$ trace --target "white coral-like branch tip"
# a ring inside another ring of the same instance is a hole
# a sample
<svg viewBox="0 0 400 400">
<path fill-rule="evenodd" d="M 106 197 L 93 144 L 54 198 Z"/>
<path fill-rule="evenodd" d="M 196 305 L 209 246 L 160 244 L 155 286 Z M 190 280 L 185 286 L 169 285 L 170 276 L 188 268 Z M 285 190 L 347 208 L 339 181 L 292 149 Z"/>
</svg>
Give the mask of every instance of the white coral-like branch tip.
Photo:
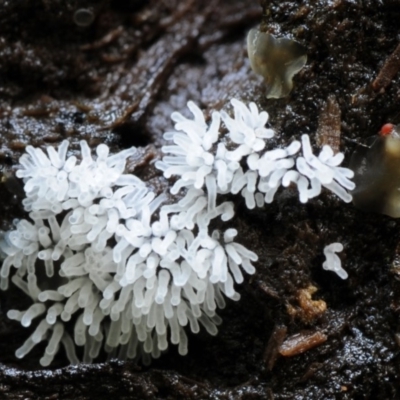
<svg viewBox="0 0 400 400">
<path fill-rule="evenodd" d="M 343 246 L 340 242 L 335 242 L 325 247 L 323 251 L 326 258 L 326 260 L 322 265 L 324 269 L 335 272 L 340 278 L 344 279 L 348 279 L 348 274 L 342 267 L 341 260 L 336 253 L 343 251 Z"/>
</svg>

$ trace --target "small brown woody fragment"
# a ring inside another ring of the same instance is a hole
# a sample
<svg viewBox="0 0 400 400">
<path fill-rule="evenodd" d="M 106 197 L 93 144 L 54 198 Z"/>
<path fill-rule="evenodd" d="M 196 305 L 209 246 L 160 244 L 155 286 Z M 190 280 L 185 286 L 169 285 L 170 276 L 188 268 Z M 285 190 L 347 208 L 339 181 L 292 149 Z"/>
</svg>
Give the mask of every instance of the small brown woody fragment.
<svg viewBox="0 0 400 400">
<path fill-rule="evenodd" d="M 323 364 L 318 362 L 313 362 L 308 368 L 304 375 L 302 376 L 301 381 L 301 382 L 305 382 L 313 377 L 318 370 L 320 370 Z"/>
<path fill-rule="evenodd" d="M 318 331 L 313 333 L 311 332 L 302 332 L 291 336 L 280 346 L 279 351 L 280 354 L 285 357 L 289 357 L 301 354 L 313 348 L 318 346 L 326 341 L 327 337 L 323 332 Z"/>
<path fill-rule="evenodd" d="M 271 371 L 273 368 L 279 354 L 279 350 L 286 336 L 287 332 L 287 326 L 275 326 L 274 330 L 271 335 L 265 350 L 263 358 L 268 370 Z"/>
<path fill-rule="evenodd" d="M 341 127 L 341 113 L 339 105 L 336 100 L 335 96 L 330 96 L 321 111 L 318 122 L 317 134 L 317 144 L 321 147 L 325 145 L 329 145 L 333 150 L 335 154 L 339 152 L 340 145 Z"/>
<path fill-rule="evenodd" d="M 374 91 L 379 91 L 385 89 L 392 81 L 398 72 L 400 68 L 400 43 L 394 51 L 386 60 L 378 75 L 372 83 L 372 87 Z"/>
<path fill-rule="evenodd" d="M 118 27 L 109 32 L 104 36 L 100 39 L 92 43 L 86 44 L 80 46 L 80 50 L 85 51 L 98 49 L 102 47 L 106 46 L 111 43 L 119 37 L 124 31 L 124 27 L 122 26 L 118 26 Z"/>
</svg>

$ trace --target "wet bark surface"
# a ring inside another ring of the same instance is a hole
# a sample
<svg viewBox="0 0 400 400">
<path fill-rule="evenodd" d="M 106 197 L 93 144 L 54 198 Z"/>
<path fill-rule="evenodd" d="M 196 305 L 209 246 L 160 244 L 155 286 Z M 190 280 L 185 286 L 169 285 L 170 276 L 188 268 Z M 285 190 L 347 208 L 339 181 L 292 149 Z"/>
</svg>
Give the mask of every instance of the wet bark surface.
<svg viewBox="0 0 400 400">
<path fill-rule="evenodd" d="M 9 229 L 14 218 L 23 217 L 20 182 L 13 176 L 26 145 L 57 145 L 66 138 L 76 152 L 79 140 L 86 139 L 92 147 L 105 142 L 115 151 L 135 145 L 140 153 L 127 167 L 159 192 L 170 185 L 154 167 L 154 160 L 161 158 L 162 133 L 172 127 L 169 115 L 174 109 L 186 113 L 186 102 L 191 99 L 207 111 L 224 108 L 232 97 L 254 102 L 269 112 L 271 124 L 279 132 L 271 145 L 283 145 L 307 132 L 316 145 L 322 132 L 342 131 L 334 139 L 348 159 L 358 143 L 375 134 L 385 122 L 400 123 L 399 92 L 400 75 L 396 71 L 400 10 L 398 1 L 365 0 L 263 1 L 265 12 L 256 1 L 214 0 L 206 3 L 186 0 L 75 1 L 71 0 L 0 1 L 0 229 Z M 235 198 L 236 215 L 232 224 L 239 232 L 238 241 L 258 254 L 257 272 L 238 288 L 242 298 L 238 303 L 230 301 L 220 314 L 224 320 L 216 337 L 189 334 L 189 354 L 181 358 L 173 346 L 147 368 L 138 363 L 115 361 L 69 367 L 61 351 L 51 369 L 38 368 L 43 346 L 38 346 L 24 360 L 17 360 L 13 354 L 31 332 L 5 317 L 9 308 L 25 309 L 30 301 L 14 289 L 0 294 L 0 398 L 9 399 L 251 399 L 399 399 L 400 291 L 400 223 L 383 215 L 363 213 L 326 192 L 304 205 L 299 203 L 296 190 L 280 191 L 273 204 L 257 210 L 247 210 L 242 200 Z M 294 89 L 288 98 L 266 100 L 263 80 L 251 71 L 245 50 L 245 33 L 259 23 L 277 35 L 294 38 L 307 48 L 308 64 L 294 79 Z M 344 281 L 322 268 L 324 245 L 338 241 L 344 244 L 342 262 L 350 277 Z M 77 26 L 76 13 L 80 8 L 90 8 L 95 20 L 87 26 Z"/>
</svg>

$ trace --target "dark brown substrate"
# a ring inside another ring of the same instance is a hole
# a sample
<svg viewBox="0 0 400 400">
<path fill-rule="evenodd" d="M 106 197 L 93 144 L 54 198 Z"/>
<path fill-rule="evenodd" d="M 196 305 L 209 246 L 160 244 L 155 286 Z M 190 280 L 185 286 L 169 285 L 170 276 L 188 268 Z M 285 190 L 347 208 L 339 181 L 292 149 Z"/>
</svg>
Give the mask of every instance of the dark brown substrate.
<svg viewBox="0 0 400 400">
<path fill-rule="evenodd" d="M 172 110 L 184 110 L 189 98 L 207 110 L 222 108 L 232 97 L 255 102 L 270 113 L 271 125 L 279 132 L 273 145 L 282 145 L 306 132 L 315 139 L 319 123 L 341 126 L 340 148 L 348 158 L 358 143 L 375 134 L 384 122 L 400 122 L 400 76 L 393 70 L 381 72 L 389 76 L 373 82 L 398 43 L 400 8 L 397 1 L 364 0 L 270 1 L 264 23 L 278 35 L 293 37 L 307 47 L 308 65 L 295 77 L 295 87 L 289 99 L 265 100 L 262 80 L 253 74 L 246 56 L 245 37 L 248 30 L 261 22 L 261 6 L 255 1 L 130 0 L 120 1 L 25 0 L 19 1 L 0 0 L 0 229 L 9 229 L 12 219 L 25 216 L 21 206 L 21 186 L 13 175 L 26 145 L 58 144 L 67 137 L 76 152 L 79 140 L 87 139 L 92 147 L 104 142 L 115 151 L 134 145 L 139 147 L 140 154 L 128 167 L 160 192 L 170 185 L 154 167 L 154 160 L 161 157 L 162 133 L 172 127 L 169 116 Z M 5 317 L 9 308 L 24 308 L 30 302 L 14 290 L 0 294 L 0 399 L 316 399 L 399 399 L 400 291 L 400 223 L 388 217 L 364 213 L 326 193 L 304 205 L 300 204 L 295 190 L 280 191 L 273 205 L 249 212 L 240 199 L 236 197 L 236 217 L 232 224 L 240 231 L 238 240 L 258 253 L 257 273 L 238 288 L 243 298 L 220 312 L 223 322 L 218 336 L 189 335 L 189 355 L 181 358 L 174 347 L 148 367 L 118 361 L 67 368 L 63 353 L 57 357 L 51 370 L 37 367 L 44 346 L 39 346 L 26 358 L 18 361 L 13 354 L 30 332 Z M 346 282 L 322 268 L 324 245 L 337 241 L 344 243 L 342 262 L 349 275 Z M 280 344 L 297 333 L 307 349 L 312 337 L 316 346 L 298 355 L 299 347 L 290 345 L 285 357 L 279 355 Z M 79 27 L 72 22 L 75 10 L 86 7 L 92 9 L 96 18 L 89 27 Z M 340 112 L 318 118 L 329 98 L 338 104 Z"/>
</svg>

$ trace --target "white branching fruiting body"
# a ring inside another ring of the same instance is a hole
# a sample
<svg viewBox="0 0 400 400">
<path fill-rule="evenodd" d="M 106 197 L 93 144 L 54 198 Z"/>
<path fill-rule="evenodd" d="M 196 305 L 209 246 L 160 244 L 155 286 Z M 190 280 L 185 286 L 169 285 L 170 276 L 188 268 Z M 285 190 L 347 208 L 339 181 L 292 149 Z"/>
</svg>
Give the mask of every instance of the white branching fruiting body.
<svg viewBox="0 0 400 400">
<path fill-rule="evenodd" d="M 323 251 L 326 259 L 322 266 L 326 270 L 332 271 L 336 273 L 339 277 L 343 279 L 347 279 L 348 274 L 343 268 L 340 259 L 336 253 L 343 251 L 343 244 L 336 242 L 325 247 Z"/>
<path fill-rule="evenodd" d="M 42 319 L 33 333 L 15 355 L 22 358 L 39 342 L 48 340 L 48 345 L 40 362 L 44 366 L 49 366 L 62 343 L 71 363 L 79 362 L 74 346 L 84 346 L 83 362 L 91 362 L 103 348 L 111 355 L 124 359 L 136 357 L 138 349 L 143 356 L 158 357 L 161 351 L 166 350 L 169 342 L 177 344 L 180 354 L 186 354 L 188 345 L 184 326 L 189 325 L 192 332 L 198 333 L 201 325 L 211 334 L 216 334 L 220 320 L 215 309 L 225 307 L 224 296 L 236 300 L 240 297 L 234 290 L 234 282 L 243 282 L 242 269 L 249 273 L 255 272 L 252 263 L 258 256 L 233 240 L 238 232 L 229 228 L 222 236 L 217 230 L 209 234 L 208 227 L 210 220 L 219 216 L 226 220 L 234 216 L 232 203 L 217 207 L 209 213 L 187 198 L 176 205 L 160 206 L 166 198 L 165 194 L 157 197 L 138 177 L 123 174 L 127 157 L 137 152 L 133 148 L 109 157 L 107 145 L 97 147 L 97 157 L 93 160 L 87 143 L 81 141 L 82 159 L 79 163 L 75 157 L 66 158 L 68 143 L 63 141 L 57 152 L 49 146 L 46 155 L 42 150 L 28 147 L 27 154 L 21 157 L 22 168 L 16 174 L 23 179 L 26 196 L 24 206 L 32 222 L 25 220 L 15 221 L 15 229 L 5 234 L 0 246 L 5 258 L 1 270 L 1 289 L 8 289 L 9 278 L 33 300 L 33 305 L 25 311 L 10 310 L 8 316 L 27 327 L 38 317 Z M 65 330 L 64 322 L 75 321 L 72 335 Z M 152 215 L 159 208 L 159 220 L 153 220 Z M 202 192 L 196 190 L 196 202 Z"/>
<path fill-rule="evenodd" d="M 157 196 L 137 176 L 124 174 L 126 159 L 137 151 L 134 147 L 111 156 L 106 145 L 98 145 L 94 159 L 86 142 L 81 142 L 81 161 L 73 156 L 67 157 L 68 143 L 64 140 L 57 150 L 48 146 L 47 153 L 29 146 L 21 159 L 17 176 L 23 179 L 26 196 L 23 204 L 31 220 L 15 221 L 15 229 L 5 234 L 0 242 L 0 249 L 4 256 L 0 274 L 0 288 L 8 289 L 9 279 L 32 299 L 33 305 L 25 311 L 10 310 L 8 316 L 27 327 L 38 317 L 42 318 L 33 333 L 15 355 L 23 358 L 38 342 L 49 341 L 40 363 L 45 366 L 50 364 L 62 344 L 71 363 L 90 362 L 103 350 L 122 359 L 136 357 L 139 351 L 142 356 L 158 357 L 170 342 L 177 345 L 181 355 L 189 350 L 185 327 L 197 334 L 201 325 L 211 334 L 216 334 L 220 319 L 215 311 L 225 305 L 224 296 L 237 301 L 240 297 L 233 284 L 243 282 L 243 271 L 253 275 L 258 255 L 233 240 L 239 232 L 229 227 L 224 231 L 210 230 L 210 221 L 217 219 L 228 222 L 234 215 L 234 204 L 230 201 L 220 201 L 221 195 L 241 193 L 249 209 L 272 202 L 278 188 L 294 182 L 298 187 L 301 203 L 320 194 L 323 185 L 348 202 L 351 198 L 347 191 L 353 188 L 352 171 L 338 166 L 343 159 L 341 153 L 334 155 L 329 146 L 325 146 L 318 157 L 313 156 L 308 136 L 303 134 L 301 143 L 295 140 L 286 148 L 268 150 L 268 139 L 274 136 L 274 130 L 265 127 L 269 114 L 259 111 L 253 102 L 248 107 L 233 98 L 234 119 L 224 112 L 214 112 L 208 125 L 200 108 L 191 102 L 187 103 L 195 119 L 188 119 L 178 113 L 171 114 L 176 128 L 164 136 L 174 144 L 162 147 L 166 156 L 155 164 L 167 178 L 178 177 L 170 192 L 176 194 L 185 188 L 184 195 L 176 204 L 163 204 L 168 197 L 164 194 Z M 83 346 L 83 358 L 77 358 L 75 346 Z M 74 332 L 67 332 L 64 323 L 72 320 Z M 221 138 L 221 120 L 229 132 Z M 336 262 L 336 254 L 330 253 L 329 258 Z M 155 219 L 153 214 L 157 209 L 159 218 Z"/>
<path fill-rule="evenodd" d="M 330 190 L 347 203 L 353 199 L 347 190 L 353 190 L 355 186 L 351 179 L 354 174 L 351 170 L 339 166 L 344 158 L 342 153 L 334 154 L 330 146 L 324 146 L 318 157 L 313 154 L 308 135 L 302 135 L 301 142 L 294 140 L 288 147 L 267 150 L 268 140 L 274 136 L 274 131 L 264 127 L 269 117 L 265 111 L 259 112 L 255 104 L 251 102 L 248 109 L 241 101 L 232 98 L 231 102 L 234 110 L 234 119 L 225 112 L 213 112 L 211 125 L 208 127 L 200 110 L 192 101 L 187 104 L 194 116 L 194 120 L 187 119 L 178 113 L 173 114 L 174 121 L 178 121 L 175 126 L 176 131 L 165 133 L 165 139 L 172 141 L 176 144 L 164 146 L 163 150 L 167 155 L 157 165 L 168 178 L 174 175 L 179 177 L 172 189 L 174 194 L 184 187 L 188 189 L 187 197 L 195 198 L 193 189 L 207 189 L 207 210 L 215 210 L 217 195 L 229 193 L 236 194 L 240 192 L 245 199 L 247 207 L 251 209 L 272 202 L 275 194 L 280 186 L 289 186 L 292 182 L 297 185 L 300 201 L 304 203 L 320 194 L 322 186 Z M 224 139 L 235 149 L 228 151 L 220 136 L 220 119 L 228 130 Z M 198 198 L 203 198 L 204 193 L 198 191 Z M 195 167 L 192 158 L 196 158 Z M 214 154 L 211 150 L 214 143 Z"/>
</svg>

